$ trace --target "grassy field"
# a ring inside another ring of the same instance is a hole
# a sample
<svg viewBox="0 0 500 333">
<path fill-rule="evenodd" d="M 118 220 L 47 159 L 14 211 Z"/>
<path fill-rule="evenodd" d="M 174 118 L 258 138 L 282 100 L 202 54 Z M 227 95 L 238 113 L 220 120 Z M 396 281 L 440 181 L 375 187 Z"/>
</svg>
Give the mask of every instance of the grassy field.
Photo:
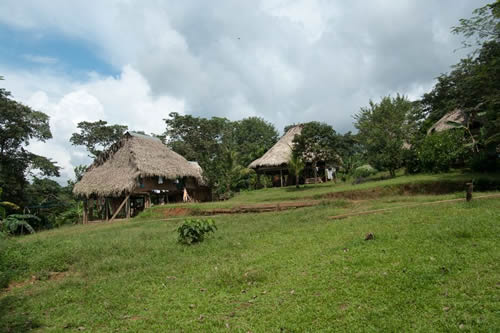
<svg viewBox="0 0 500 333">
<path fill-rule="evenodd" d="M 500 198 L 495 198 L 398 209 L 378 214 L 331 220 L 329 216 L 352 212 L 463 197 L 463 192 L 442 195 L 384 196 L 367 200 L 332 200 L 315 207 L 271 213 L 215 216 L 218 231 L 201 244 L 186 247 L 177 242 L 175 230 L 183 220 L 155 221 L 159 210 L 152 209 L 134 220 L 109 223 L 73 226 L 0 241 L 0 266 L 4 285 L 10 279 L 9 287 L 0 291 L 0 332 L 23 332 L 27 330 L 57 332 L 77 331 L 100 332 L 124 331 L 233 332 L 373 331 L 496 331 L 500 325 L 500 248 L 498 240 L 500 229 Z M 267 189 L 260 197 L 288 196 L 287 189 Z M 404 176 L 391 180 L 357 185 L 366 187 L 408 181 Z M 311 185 L 315 194 L 330 186 L 330 190 L 349 185 Z M 365 234 L 374 232 L 375 240 L 364 241 Z M 428 176 L 421 176 L 420 181 L 429 181 Z"/>
<path fill-rule="evenodd" d="M 242 192 L 231 199 L 227 201 L 187 204 L 170 204 L 169 208 L 178 207 L 183 207 L 198 210 L 204 210 L 218 208 L 230 208 L 242 205 L 277 202 L 284 201 L 307 200 L 315 200 L 322 199 L 332 194 L 336 193 L 356 191 L 365 191 L 375 189 L 386 189 L 386 194 L 390 194 L 392 188 L 396 195 L 398 187 L 407 184 L 420 185 L 440 183 L 455 184 L 461 184 L 473 180 L 482 184 L 494 183 L 497 190 L 500 189 L 500 173 L 496 174 L 489 174 L 467 173 L 458 171 L 445 174 L 423 174 L 407 176 L 401 174 L 397 177 L 388 179 L 378 180 L 380 178 L 387 177 L 387 174 L 380 173 L 373 177 L 371 181 L 356 185 L 351 182 L 346 182 L 315 184 L 303 185 L 298 189 L 293 186 L 284 188 L 270 188 L 253 191 Z M 157 206 L 152 209 L 163 209 L 166 207 L 161 206 Z"/>
</svg>

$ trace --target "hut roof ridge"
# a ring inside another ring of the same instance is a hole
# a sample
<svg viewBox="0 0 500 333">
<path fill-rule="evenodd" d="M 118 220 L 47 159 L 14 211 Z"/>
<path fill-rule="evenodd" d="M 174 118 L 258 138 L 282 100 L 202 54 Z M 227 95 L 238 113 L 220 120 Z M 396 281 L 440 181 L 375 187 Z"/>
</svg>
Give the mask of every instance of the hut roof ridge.
<svg viewBox="0 0 500 333">
<path fill-rule="evenodd" d="M 250 163 L 249 168 L 269 167 L 273 167 L 288 163 L 292 154 L 293 141 L 296 135 L 298 135 L 302 132 L 303 125 L 298 125 L 291 128 L 280 138 L 276 144 L 272 147 L 261 157 Z"/>
</svg>

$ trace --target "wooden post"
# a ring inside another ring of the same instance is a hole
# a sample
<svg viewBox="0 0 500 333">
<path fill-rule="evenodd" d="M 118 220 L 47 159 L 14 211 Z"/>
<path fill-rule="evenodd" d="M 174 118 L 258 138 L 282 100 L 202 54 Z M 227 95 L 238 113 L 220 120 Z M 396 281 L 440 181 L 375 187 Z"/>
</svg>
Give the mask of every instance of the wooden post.
<svg viewBox="0 0 500 333">
<path fill-rule="evenodd" d="M 121 210 L 126 203 L 127 203 L 130 196 L 130 194 L 128 194 L 125 199 L 124 199 L 120 205 L 116 210 L 111 218 L 110 222 L 112 222 Z"/>
<path fill-rule="evenodd" d="M 472 200 L 473 184 L 472 182 L 464 184 L 466 185 L 466 200 L 467 202 Z"/>
<path fill-rule="evenodd" d="M 104 199 L 105 213 L 105 219 L 107 223 L 109 218 L 108 205 L 108 198 L 106 198 Z"/>
<path fill-rule="evenodd" d="M 89 200 L 89 212 L 87 220 L 87 222 L 90 220 L 92 220 L 94 211 L 94 200 L 95 199 L 91 198 Z"/>
<path fill-rule="evenodd" d="M 131 200 L 129 197 L 126 204 L 126 218 L 129 219 L 130 219 L 131 215 Z"/>
<path fill-rule="evenodd" d="M 283 187 L 283 173 L 281 168 L 280 170 L 280 177 L 281 187 Z"/>
<path fill-rule="evenodd" d="M 87 224 L 88 222 L 88 200 L 86 199 L 84 199 L 83 204 L 83 211 L 82 224 Z"/>
</svg>

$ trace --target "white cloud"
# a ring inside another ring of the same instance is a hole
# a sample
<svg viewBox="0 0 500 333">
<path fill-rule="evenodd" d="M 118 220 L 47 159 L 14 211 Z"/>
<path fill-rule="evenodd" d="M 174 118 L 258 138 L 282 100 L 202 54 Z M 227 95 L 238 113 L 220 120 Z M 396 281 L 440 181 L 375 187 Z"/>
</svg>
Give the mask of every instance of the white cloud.
<svg viewBox="0 0 500 333">
<path fill-rule="evenodd" d="M 4 0 L 0 9 L 0 24 L 37 35 L 41 42 L 47 37 L 67 39 L 85 44 L 97 57 L 120 73 L 118 77 L 104 76 L 98 73 L 75 74 L 71 69 L 71 59 L 57 58 L 69 67 L 29 72 L 0 67 L 0 74 L 6 78 L 5 84 L 16 98 L 36 106 L 52 116 L 54 139 L 45 151 L 59 157 L 66 168 L 84 161 L 81 151 L 66 142 L 78 121 L 103 119 L 113 123 L 123 123 L 136 130 L 163 132 L 163 120 L 171 110 L 205 117 L 222 116 L 237 119 L 253 115 L 263 116 L 280 130 L 289 123 L 316 120 L 328 122 L 340 133 L 352 129 L 352 116 L 371 99 L 376 100 L 385 95 L 399 93 L 417 98 L 431 87 L 435 77 L 449 69 L 464 53 L 452 52 L 460 46 L 460 38 L 449 33 L 450 27 L 457 24 L 459 18 L 469 17 L 473 9 L 485 5 L 487 1 L 448 0 L 438 1 L 425 0 L 385 1 L 269 0 L 259 2 L 242 0 L 199 1 L 195 0 L 169 1 L 74 0 L 30 1 Z M 34 52 L 25 52 L 41 62 L 51 62 Z"/>
<path fill-rule="evenodd" d="M 45 143 L 35 142 L 29 146 L 30 151 L 54 159 L 62 169 L 61 182 L 73 177 L 73 167 L 80 164 L 87 164 L 92 162 L 82 147 L 72 146 L 69 142 L 72 133 L 77 132 L 77 124 L 82 121 L 91 121 L 104 120 L 111 124 L 127 124 L 131 130 L 142 130 L 148 133 L 161 133 L 166 129 L 162 119 L 167 118 L 169 112 L 174 112 L 184 113 L 184 101 L 166 95 L 158 96 L 153 96 L 149 85 L 142 75 L 131 66 L 125 66 L 119 77 L 102 77 L 93 75 L 90 81 L 83 83 L 69 81 L 65 78 L 60 78 L 56 75 L 40 75 L 44 79 L 37 81 L 31 81 L 31 90 L 23 90 L 23 95 L 15 98 L 37 110 L 44 112 L 50 116 L 50 122 L 53 138 Z M 6 77 L 5 86 L 9 90 L 21 84 L 28 78 L 37 78 L 33 73 L 11 73 L 7 70 L 2 70 Z M 45 84 L 51 86 L 58 85 L 60 94 L 54 94 L 51 98 L 45 91 Z"/>
</svg>

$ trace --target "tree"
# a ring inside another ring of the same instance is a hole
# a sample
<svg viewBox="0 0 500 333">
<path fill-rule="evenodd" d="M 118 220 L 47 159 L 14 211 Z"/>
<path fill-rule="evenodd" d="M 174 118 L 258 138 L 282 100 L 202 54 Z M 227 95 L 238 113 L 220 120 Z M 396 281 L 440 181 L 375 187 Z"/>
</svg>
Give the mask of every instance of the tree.
<svg viewBox="0 0 500 333">
<path fill-rule="evenodd" d="M 343 135 L 337 135 L 338 145 L 338 151 L 340 156 L 342 160 L 342 165 L 344 169 L 346 174 L 351 174 L 354 170 L 356 168 L 364 164 L 363 157 L 363 147 L 360 143 L 358 138 L 349 131 Z"/>
<path fill-rule="evenodd" d="M 317 174 L 316 167 L 318 162 L 323 161 L 327 163 L 334 162 L 340 164 L 340 159 L 338 153 L 338 139 L 335 131 L 331 126 L 324 123 L 316 122 L 310 122 L 305 124 L 304 124 L 300 135 L 296 135 L 293 141 L 294 142 L 293 153 L 302 158 L 305 163 L 311 162 L 313 168 L 315 181 L 316 183 Z"/>
<path fill-rule="evenodd" d="M 278 141 L 278 133 L 272 124 L 259 117 L 249 117 L 234 123 L 234 144 L 235 148 L 238 153 L 238 163 L 246 167 L 253 161 L 261 156 Z"/>
<path fill-rule="evenodd" d="M 452 28 L 452 32 L 455 34 L 462 35 L 467 39 L 475 38 L 474 45 L 467 41 L 463 41 L 464 47 L 480 46 L 487 42 L 500 42 L 500 1 L 496 0 L 495 2 L 474 10 L 472 18 L 466 19 L 459 19 L 460 24 Z"/>
<path fill-rule="evenodd" d="M 202 168 L 209 185 L 216 188 L 216 192 L 220 192 L 217 187 L 226 188 L 222 180 L 222 175 L 226 174 L 227 161 L 224 160 L 225 154 L 228 150 L 233 150 L 233 127 L 231 122 L 225 118 L 214 117 L 209 119 L 187 115 L 182 115 L 174 112 L 169 114 L 169 118 L 165 119 L 166 127 L 165 135 L 168 139 L 167 144 L 169 147 L 189 160 L 198 162 Z"/>
<path fill-rule="evenodd" d="M 59 176 L 59 167 L 51 160 L 45 157 L 29 152 L 26 148 L 32 140 L 36 140 L 44 142 L 52 137 L 49 124 L 49 117 L 42 112 L 36 111 L 12 99 L 11 93 L 4 89 L 0 89 L 0 185 L 4 190 L 4 197 L 8 200 L 20 205 L 25 202 L 24 188 L 28 183 L 28 178 L 35 175 L 50 176 Z"/>
<path fill-rule="evenodd" d="M 246 167 L 249 163 L 258 157 L 275 143 L 277 139 L 277 133 L 273 126 L 260 118 L 254 117 L 232 122 L 225 118 L 213 117 L 209 119 L 187 115 L 181 115 L 177 113 L 170 113 L 169 118 L 164 120 L 167 127 L 163 137 L 168 138 L 167 145 L 188 160 L 197 161 L 204 171 L 204 175 L 210 186 L 215 187 L 215 193 L 220 194 L 231 191 L 238 191 L 243 188 L 249 188 L 251 182 L 255 175 Z"/>
<path fill-rule="evenodd" d="M 354 125 L 358 130 L 358 137 L 366 150 L 368 162 L 376 168 L 380 170 L 388 170 L 393 178 L 397 169 L 403 166 L 404 156 L 404 143 L 409 141 L 412 135 L 416 130 L 416 125 L 411 119 L 416 106 L 405 97 L 398 94 L 395 98 L 389 96 L 383 97 L 380 103 L 369 102 L 369 106 L 361 108 L 359 113 L 354 116 L 356 121 Z"/>
<path fill-rule="evenodd" d="M 467 120 L 466 125 L 460 124 L 449 124 L 464 129 L 469 140 L 467 144 L 473 153 L 471 159 L 476 161 L 472 164 L 485 169 L 490 168 L 495 170 L 498 159 L 497 151 L 500 146 L 500 78 L 500 0 L 495 3 L 482 7 L 474 11 L 475 16 L 469 19 L 461 19 L 459 27 L 454 27 L 452 31 L 457 34 L 462 34 L 466 39 L 475 38 L 475 45 L 479 47 L 474 52 L 454 66 L 451 72 L 438 77 L 438 82 L 431 91 L 423 96 L 422 101 L 426 118 L 422 128 L 425 132 L 430 126 L 446 114 L 456 109 L 462 110 L 466 115 Z M 465 42 L 469 46 L 473 44 Z"/>
<path fill-rule="evenodd" d="M 80 145 L 85 146 L 91 157 L 94 158 L 107 149 L 114 143 L 118 141 L 129 128 L 125 125 L 107 125 L 106 121 L 101 120 L 94 122 L 89 122 L 85 121 L 78 123 L 77 128 L 81 131 L 78 133 L 73 133 L 69 141 L 74 145 Z"/>
<path fill-rule="evenodd" d="M 289 173 L 295 176 L 296 180 L 296 188 L 299 188 L 299 179 L 300 175 L 304 169 L 305 168 L 305 164 L 302 158 L 298 155 L 294 153 L 292 153 L 292 155 L 288 164 Z"/>
</svg>

